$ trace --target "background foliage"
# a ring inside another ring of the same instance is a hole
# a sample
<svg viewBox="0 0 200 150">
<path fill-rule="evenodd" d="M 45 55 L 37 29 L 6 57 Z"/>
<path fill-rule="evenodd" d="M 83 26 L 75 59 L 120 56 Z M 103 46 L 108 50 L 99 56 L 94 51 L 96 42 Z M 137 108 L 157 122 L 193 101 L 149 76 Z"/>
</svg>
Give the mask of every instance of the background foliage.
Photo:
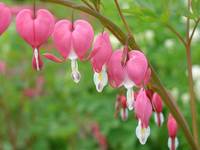
<svg viewBox="0 0 200 150">
<path fill-rule="evenodd" d="M 105 135 L 109 149 L 135 149 L 139 150 L 160 149 L 167 150 L 167 133 L 166 122 L 160 129 L 156 126 L 152 117 L 150 122 L 151 130 L 151 135 L 146 145 L 141 146 L 135 136 L 135 130 L 137 123 L 133 113 L 129 113 L 129 121 L 123 122 L 118 118 L 114 118 L 114 106 L 118 90 L 108 87 L 100 94 L 96 92 L 93 82 L 93 74 L 91 66 L 89 62 L 79 62 L 82 78 L 80 84 L 77 85 L 71 81 L 69 60 L 64 64 L 56 64 L 44 59 L 45 66 L 41 72 L 36 72 L 32 70 L 31 65 L 32 53 L 31 49 L 17 34 L 15 28 L 15 21 L 14 17 L 12 23 L 8 30 L 0 37 L 0 60 L 6 63 L 6 72 L 1 72 L 0 77 L 0 147 L 6 150 L 12 149 L 14 146 L 18 149 L 41 149 L 45 150 L 50 149 L 62 150 L 69 149 L 92 149 L 100 149 L 99 145 L 92 132 L 92 125 L 98 124 L 103 135 Z M 159 1 L 151 0 L 121 0 L 120 4 L 126 16 L 138 43 L 144 51 L 153 65 L 156 69 L 163 83 L 172 93 L 175 97 L 184 115 L 189 120 L 191 120 L 188 101 L 187 86 L 186 61 L 184 48 L 173 34 L 166 27 L 167 23 L 171 25 L 179 31 L 183 36 L 185 33 L 185 16 L 189 14 L 192 18 L 199 14 L 199 9 L 197 4 L 195 6 L 193 15 L 186 11 L 186 2 L 182 0 L 163 0 Z M 101 0 L 101 10 L 104 15 L 110 18 L 125 30 L 112 0 L 105 1 Z M 71 9 L 53 4 L 46 4 L 37 2 L 37 7 L 46 7 L 59 19 L 64 18 L 71 19 Z M 199 27 L 195 34 L 192 46 L 192 52 L 193 64 L 200 65 L 200 53 L 199 49 L 200 35 Z M 102 31 L 102 26 L 97 20 L 78 11 L 74 11 L 76 18 L 88 19 L 94 27 L 96 34 Z M 31 5 L 31 1 L 19 0 L 4 0 L 5 3 L 11 6 L 14 11 L 17 6 L 27 6 Z M 48 51 L 58 55 L 50 39 L 41 49 L 41 53 Z M 27 95 L 27 92 L 37 88 L 37 80 L 44 80 L 44 84 L 37 94 L 31 97 Z M 178 149 L 190 149 L 180 130 L 178 136 L 180 145 Z M 114 49 L 123 47 L 112 35 L 111 38 Z M 200 79 L 200 73 L 197 72 L 196 84 Z M 200 83 L 196 85 L 196 92 L 200 91 Z M 168 111 L 164 107 L 164 114 L 166 119 Z M 200 112 L 199 100 L 198 102 L 198 112 Z M 198 0 L 194 1 L 198 4 Z M 78 2 L 78 0 L 73 1 Z"/>
</svg>

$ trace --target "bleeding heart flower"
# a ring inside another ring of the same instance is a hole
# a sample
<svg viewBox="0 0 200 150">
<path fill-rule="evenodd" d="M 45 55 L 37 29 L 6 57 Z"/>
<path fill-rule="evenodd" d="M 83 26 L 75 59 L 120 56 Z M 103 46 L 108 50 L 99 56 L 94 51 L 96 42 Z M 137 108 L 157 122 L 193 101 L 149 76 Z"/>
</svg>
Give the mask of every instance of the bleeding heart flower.
<svg viewBox="0 0 200 150">
<path fill-rule="evenodd" d="M 103 88 L 107 85 L 108 79 L 106 69 L 106 65 L 109 60 L 109 59 L 112 54 L 112 48 L 111 43 L 109 38 L 109 34 L 107 32 L 103 32 L 98 35 L 95 42 L 94 43 L 93 51 L 91 53 L 90 57 L 92 65 L 94 72 L 94 82 L 96 86 L 96 88 L 98 92 L 102 92 Z"/>
<path fill-rule="evenodd" d="M 168 120 L 167 124 L 169 137 L 168 140 L 168 146 L 170 150 L 176 150 L 178 146 L 178 141 L 177 136 L 176 138 L 178 128 L 177 123 L 173 116 L 170 114 L 169 113 Z"/>
<path fill-rule="evenodd" d="M 120 111 L 121 120 L 122 119 L 124 121 L 126 121 L 128 117 L 128 113 L 127 102 L 126 97 L 123 95 L 118 95 L 117 98 L 115 105 L 115 111 L 116 109 L 115 116 L 117 116 Z"/>
<path fill-rule="evenodd" d="M 11 22 L 11 12 L 9 8 L 2 3 L 0 3 L 0 35 L 6 30 Z"/>
<path fill-rule="evenodd" d="M 58 51 L 64 59 L 65 61 L 68 57 L 71 61 L 72 77 L 77 84 L 80 80 L 81 76 L 78 69 L 78 65 L 77 61 L 78 57 L 81 61 L 90 47 L 91 47 L 94 36 L 94 32 L 92 27 L 87 21 L 83 20 L 78 20 L 73 23 L 67 20 L 60 20 L 60 21 L 56 23 L 53 35 L 53 40 Z M 45 57 L 59 63 L 61 61 L 55 61 L 56 60 L 60 60 L 53 55 L 45 54 Z M 51 56 L 51 58 L 49 57 L 47 56 Z"/>
<path fill-rule="evenodd" d="M 47 41 L 50 35 L 52 34 L 54 27 L 55 22 L 54 19 L 53 15 L 48 11 L 44 9 L 42 9 L 38 10 L 36 14 L 31 10 L 29 9 L 22 9 L 18 14 L 16 18 L 16 25 L 17 31 L 22 38 L 30 45 L 32 46 L 33 50 L 33 54 L 34 54 L 32 62 L 33 68 L 39 71 L 40 70 L 41 70 L 43 63 L 40 57 L 39 50 L 40 46 Z"/>
<path fill-rule="evenodd" d="M 155 112 L 154 114 L 154 118 L 157 125 L 160 126 L 162 125 L 164 121 L 164 117 L 162 111 L 162 100 L 160 96 L 156 93 L 154 93 L 152 99 L 152 105 Z"/>
<path fill-rule="evenodd" d="M 141 89 L 138 94 L 138 95 L 136 99 L 135 106 L 135 110 L 136 116 L 138 120 L 138 125 L 136 129 L 136 135 L 139 140 L 141 144 L 145 144 L 150 133 L 149 120 L 151 116 L 152 112 L 152 108 L 151 103 L 149 99 L 146 94 L 145 90 L 143 89 Z"/>
<path fill-rule="evenodd" d="M 148 65 L 147 60 L 143 53 L 139 51 L 135 50 L 132 51 L 128 53 L 128 57 L 126 63 L 125 61 L 125 65 L 122 64 L 123 58 L 123 51 L 121 50 L 116 50 L 112 55 L 108 63 L 108 71 L 109 83 L 110 83 L 112 87 L 119 87 L 122 85 L 124 85 L 127 90 L 127 101 L 128 107 L 131 111 L 133 109 L 134 105 L 134 98 L 133 87 L 136 86 L 140 87 L 141 85 L 145 84 L 149 80 L 150 72 L 148 69 Z"/>
</svg>

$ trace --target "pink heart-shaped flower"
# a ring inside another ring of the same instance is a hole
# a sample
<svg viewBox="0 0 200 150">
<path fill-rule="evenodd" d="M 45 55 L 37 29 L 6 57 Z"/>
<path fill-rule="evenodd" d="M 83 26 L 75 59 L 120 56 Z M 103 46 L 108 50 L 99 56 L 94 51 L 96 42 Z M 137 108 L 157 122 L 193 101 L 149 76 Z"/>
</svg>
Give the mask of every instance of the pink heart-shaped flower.
<svg viewBox="0 0 200 150">
<path fill-rule="evenodd" d="M 23 10 L 19 12 L 16 18 L 16 25 L 17 31 L 24 40 L 28 43 L 34 48 L 38 48 L 45 42 L 46 42 L 50 35 L 52 34 L 54 27 L 55 22 L 54 19 L 53 15 L 48 11 L 44 9 L 42 9 L 38 10 L 34 19 L 34 14 L 32 10 L 28 9 L 23 9 Z"/>
<path fill-rule="evenodd" d="M 43 64 L 39 53 L 39 47 L 48 40 L 49 37 L 52 33 L 53 32 L 55 23 L 53 15 L 48 11 L 44 9 L 41 9 L 36 12 L 36 15 L 32 10 L 28 9 L 22 9 L 18 14 L 16 18 L 16 27 L 17 31 L 22 38 L 30 45 L 31 45 L 34 50 L 33 52 L 34 54 L 32 61 L 33 68 L 39 70 L 41 69 Z"/>
<path fill-rule="evenodd" d="M 11 22 L 11 12 L 9 8 L 2 3 L 0 3 L 0 35 L 6 30 Z"/>
<path fill-rule="evenodd" d="M 53 35 L 53 40 L 57 49 L 64 59 L 65 59 L 69 56 L 70 52 L 74 51 L 75 55 L 76 55 L 81 59 L 83 58 L 89 48 L 91 47 L 94 36 L 94 32 L 92 27 L 87 21 L 83 20 L 78 20 L 73 23 L 67 20 L 60 20 L 60 21 L 56 23 Z"/>
</svg>

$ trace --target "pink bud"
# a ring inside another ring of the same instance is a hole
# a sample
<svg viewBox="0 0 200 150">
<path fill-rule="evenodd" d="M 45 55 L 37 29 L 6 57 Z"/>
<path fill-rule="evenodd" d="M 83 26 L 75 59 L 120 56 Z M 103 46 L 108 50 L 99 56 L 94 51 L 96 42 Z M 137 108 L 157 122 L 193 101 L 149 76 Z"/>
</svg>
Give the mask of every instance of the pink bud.
<svg viewBox="0 0 200 150">
<path fill-rule="evenodd" d="M 155 117 L 155 121 L 159 127 L 160 126 L 161 126 L 164 121 L 164 117 L 162 113 L 162 100 L 160 96 L 156 93 L 154 93 L 152 99 L 152 104 L 155 112 L 154 119 Z"/>
<path fill-rule="evenodd" d="M 150 100 L 151 102 L 152 100 L 153 94 L 154 94 L 153 90 L 149 89 L 145 90 L 146 94 Z"/>
<path fill-rule="evenodd" d="M 129 52 L 129 61 L 128 59 L 126 67 L 129 78 L 137 85 L 139 85 L 143 84 L 146 76 L 148 65 L 148 64 L 147 60 L 145 56 L 142 52 L 136 50 L 132 50 L 134 51 Z"/>
<path fill-rule="evenodd" d="M 11 22 L 11 13 L 10 9 L 6 6 L 5 7 L 4 3 L 0 3 L 0 35 L 6 30 Z"/>
<path fill-rule="evenodd" d="M 125 96 L 123 95 L 118 95 L 117 98 L 115 105 L 115 116 L 116 118 L 118 114 L 120 111 L 120 116 L 123 121 L 126 121 L 128 117 L 128 116 L 127 101 Z"/>
<path fill-rule="evenodd" d="M 39 48 L 41 45 L 47 41 L 49 37 L 52 33 L 54 28 L 54 24 L 55 24 L 53 15 L 48 11 L 44 9 L 42 9 L 38 10 L 36 14 L 34 16 L 34 12 L 32 10 L 28 9 L 22 9 L 18 14 L 16 18 L 16 25 L 17 31 L 22 38 L 29 44 L 32 46 L 34 55 L 33 62 L 33 68 L 40 70 L 42 66 L 42 60 L 40 59 Z"/>
<path fill-rule="evenodd" d="M 151 103 L 149 99 L 146 94 L 145 90 L 143 89 L 141 89 L 138 94 L 137 98 L 135 102 L 135 110 L 137 118 L 141 120 L 142 126 L 143 127 L 148 127 L 150 117 L 151 117 L 152 112 L 152 108 Z"/>
<path fill-rule="evenodd" d="M 160 96 L 156 93 L 154 93 L 152 99 L 152 104 L 155 111 L 159 113 L 162 112 L 162 100 Z"/>
<path fill-rule="evenodd" d="M 178 146 L 178 141 L 177 136 L 176 138 L 178 128 L 177 123 L 173 116 L 170 114 L 169 113 L 168 120 L 167 124 L 169 137 L 168 142 L 168 146 L 170 150 L 176 150 L 176 149 Z"/>
<path fill-rule="evenodd" d="M 150 134 L 149 120 L 151 116 L 152 112 L 152 108 L 151 103 L 149 99 L 146 94 L 145 90 L 143 89 L 141 89 L 138 94 L 137 99 L 136 97 L 135 108 L 136 116 L 138 119 L 138 126 L 136 128 L 136 135 L 139 140 L 141 144 L 145 144 Z"/>
<path fill-rule="evenodd" d="M 169 113 L 167 125 L 168 129 L 168 133 L 170 137 L 175 138 L 177 134 L 177 130 L 178 128 L 177 123 L 173 116 L 170 114 Z"/>
<path fill-rule="evenodd" d="M 120 98 L 121 102 L 121 114 L 120 112 L 121 116 L 121 117 L 123 121 L 127 120 L 128 116 L 127 102 L 126 98 L 123 94 Z"/>
</svg>

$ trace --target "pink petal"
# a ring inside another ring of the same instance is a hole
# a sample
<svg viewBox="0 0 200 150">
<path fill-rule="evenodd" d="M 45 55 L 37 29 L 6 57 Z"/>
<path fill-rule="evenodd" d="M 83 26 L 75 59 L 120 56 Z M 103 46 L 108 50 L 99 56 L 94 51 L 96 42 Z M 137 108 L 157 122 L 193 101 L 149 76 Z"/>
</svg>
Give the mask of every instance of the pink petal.
<svg viewBox="0 0 200 150">
<path fill-rule="evenodd" d="M 36 18 L 34 21 L 35 31 L 35 46 L 39 46 L 45 42 L 46 42 L 49 36 L 53 33 L 55 22 L 53 15 L 48 11 L 44 9 L 41 9 L 37 11 Z"/>
<path fill-rule="evenodd" d="M 102 70 L 102 66 L 106 64 L 107 63 L 109 59 L 112 54 L 112 47 L 110 42 L 109 35 L 107 32 L 103 32 L 105 33 L 100 33 L 97 37 L 97 38 L 94 44 L 94 49 L 91 54 L 92 55 L 91 62 L 93 67 L 96 72 L 100 72 Z"/>
<path fill-rule="evenodd" d="M 48 37 L 50 36 L 53 31 L 55 22 L 54 21 L 53 15 L 49 12 L 47 10 L 43 9 L 38 10 L 36 14 L 36 18 L 34 20 L 33 15 L 33 11 L 29 9 L 22 9 L 18 14 L 16 18 L 16 25 L 17 31 L 24 40 L 29 43 L 32 47 L 37 48 L 42 44 L 47 41 Z"/>
<path fill-rule="evenodd" d="M 75 51 L 79 58 L 80 59 L 82 59 L 86 53 L 89 48 L 91 47 L 94 36 L 94 32 L 92 27 L 87 21 L 81 20 L 77 20 L 73 25 L 74 30 L 73 31 L 72 35 L 73 39 L 73 47 Z"/>
<path fill-rule="evenodd" d="M 121 50 L 117 50 L 113 52 L 110 58 L 110 59 L 107 64 L 107 68 L 108 72 L 109 82 L 112 87 L 118 87 L 123 83 L 125 75 L 125 72 L 123 67 L 121 63 L 122 55 L 123 51 Z"/>
<path fill-rule="evenodd" d="M 129 53 L 129 59 L 126 66 L 127 73 L 129 77 L 136 85 L 140 85 L 144 82 L 145 78 L 145 77 L 147 70 L 148 65 L 147 60 L 143 53 L 142 53 L 139 51 L 134 50 L 130 52 Z"/>
<path fill-rule="evenodd" d="M 173 116 L 170 114 L 169 113 L 167 125 L 168 129 L 168 133 L 170 137 L 175 138 L 177 134 L 177 130 L 178 128 L 177 123 Z"/>
<path fill-rule="evenodd" d="M 43 56 L 48 59 L 57 63 L 62 63 L 64 60 L 61 59 L 52 54 L 48 53 L 44 53 Z"/>
<path fill-rule="evenodd" d="M 142 126 L 144 126 L 146 128 L 148 127 L 150 116 L 151 118 L 152 112 L 152 108 L 151 103 L 144 90 L 145 89 L 142 89 L 140 90 L 135 103 L 135 110 L 137 118 L 141 120 Z"/>
<path fill-rule="evenodd" d="M 72 39 L 72 23 L 70 21 L 66 20 L 60 20 L 60 21 L 56 23 L 53 35 L 53 40 L 58 51 L 65 60 L 68 56 L 71 50 L 72 44 L 71 45 Z"/>
<path fill-rule="evenodd" d="M 0 3 L 0 35 L 6 30 L 11 22 L 11 12 L 9 8 L 7 7 L 2 3 Z"/>
<path fill-rule="evenodd" d="M 152 99 L 152 103 L 153 107 L 157 113 L 161 113 L 162 111 L 162 100 L 160 96 L 156 93 L 154 93 Z"/>
</svg>

